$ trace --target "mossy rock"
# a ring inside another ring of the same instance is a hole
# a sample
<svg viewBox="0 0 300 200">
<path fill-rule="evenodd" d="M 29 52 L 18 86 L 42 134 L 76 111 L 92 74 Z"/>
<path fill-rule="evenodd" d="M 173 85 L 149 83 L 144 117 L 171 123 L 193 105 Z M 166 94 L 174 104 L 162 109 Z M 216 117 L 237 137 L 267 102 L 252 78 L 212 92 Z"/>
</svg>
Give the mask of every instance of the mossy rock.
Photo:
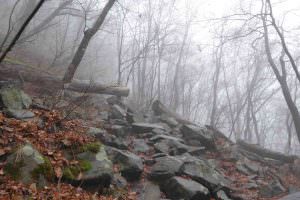
<svg viewBox="0 0 300 200">
<path fill-rule="evenodd" d="M 105 150 L 104 145 L 100 145 L 97 150 L 93 149 L 92 152 L 90 149 L 76 155 L 76 156 L 79 161 L 78 165 L 66 167 L 63 171 L 63 177 L 68 181 L 75 185 L 80 184 L 84 187 L 86 186 L 90 187 L 91 186 L 98 186 L 109 187 L 110 183 L 113 176 L 113 171 L 112 162 L 108 158 Z M 81 172 L 80 180 L 76 179 Z"/>
<path fill-rule="evenodd" d="M 81 172 L 85 172 L 91 169 L 92 169 L 92 164 L 87 160 L 79 160 L 79 161 L 78 165 L 68 166 L 70 167 L 65 167 L 63 171 L 63 178 L 68 180 L 72 180 L 77 178 L 80 173 Z"/>
<path fill-rule="evenodd" d="M 30 184 L 34 182 L 38 182 L 41 178 L 39 177 L 43 177 L 47 180 L 54 180 L 54 172 L 50 161 L 45 157 L 40 154 L 37 150 L 33 148 L 31 144 L 28 143 L 23 146 L 10 155 L 9 155 L 7 159 L 7 163 L 4 168 L 5 173 L 10 176 L 14 179 L 19 181 L 25 184 Z"/>
<path fill-rule="evenodd" d="M 1 106 L 5 108 L 6 109 L 20 110 L 24 109 L 28 109 L 32 103 L 32 99 L 26 94 L 25 94 L 23 90 L 22 90 L 17 87 L 11 86 L 7 86 L 0 89 L 0 94 Z"/>
<path fill-rule="evenodd" d="M 89 151 L 93 153 L 98 153 L 100 148 L 101 148 L 101 145 L 103 145 L 99 142 L 91 142 L 93 143 L 88 143 L 83 145 L 83 146 L 80 147 L 79 151 L 82 152 L 87 152 Z"/>
</svg>

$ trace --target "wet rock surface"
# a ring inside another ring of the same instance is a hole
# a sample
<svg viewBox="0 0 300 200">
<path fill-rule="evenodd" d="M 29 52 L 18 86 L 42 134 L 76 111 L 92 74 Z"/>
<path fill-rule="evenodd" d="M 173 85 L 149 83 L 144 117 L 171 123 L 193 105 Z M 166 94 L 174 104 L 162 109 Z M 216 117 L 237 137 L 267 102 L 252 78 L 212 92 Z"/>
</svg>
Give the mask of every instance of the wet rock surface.
<svg viewBox="0 0 300 200">
<path fill-rule="evenodd" d="M 100 122 L 91 121 L 85 128 L 83 141 L 71 141 L 75 128 L 68 132 L 70 136 L 59 141 L 59 145 L 62 146 L 65 158 L 60 163 L 62 171 L 62 181 L 88 189 L 92 186 L 97 186 L 98 190 L 93 192 L 102 192 L 112 188 L 120 192 L 130 189 L 136 194 L 136 199 L 151 200 L 169 199 L 200 200 L 209 200 L 213 199 L 222 200 L 276 198 L 287 193 L 291 185 L 295 187 L 292 191 L 296 192 L 300 188 L 296 185 L 286 183 L 284 177 L 276 171 L 279 167 L 297 170 L 296 164 L 289 162 L 292 157 L 276 160 L 279 154 L 268 152 L 263 156 L 256 152 L 245 148 L 241 145 L 236 145 L 220 132 L 208 127 L 202 127 L 188 122 L 175 115 L 161 111 L 159 115 L 136 113 L 117 98 L 109 98 L 106 111 L 99 111 L 96 119 L 101 118 Z M 57 164 L 53 156 L 60 153 L 53 151 L 39 152 L 35 146 L 26 143 L 17 151 L 23 155 L 20 165 L 21 170 L 18 178 L 21 182 L 28 183 L 36 182 L 43 187 L 49 183 L 57 180 Z M 1 90 L 0 95 L 2 99 L 3 114 L 13 119 L 32 120 L 37 117 L 32 110 L 28 109 L 31 103 L 28 97 L 18 90 L 9 91 Z M 43 133 L 39 130 L 46 130 L 48 134 L 59 134 L 48 140 L 55 141 L 63 128 L 61 124 L 56 122 L 51 124 L 47 123 L 48 115 L 46 119 L 39 118 L 37 128 L 26 129 L 26 134 L 33 134 L 32 138 Z M 17 156 L 16 152 L 11 152 L 8 156 L 2 157 L 8 165 L 13 164 Z M 33 178 L 32 170 L 47 164 L 50 173 L 36 173 Z M 285 200 L 294 200 L 300 193 L 296 193 L 291 196 L 285 198 Z M 47 161 L 47 157 L 55 161 L 56 169 Z M 4 127 L 4 131 L 8 134 L 12 132 L 11 128 Z M 24 116 L 18 115 L 23 111 L 28 114 Z M 7 113 L 14 108 L 15 113 Z M 92 138 L 92 142 L 85 137 Z M 265 157 L 270 154 L 272 158 Z M 254 144 L 250 148 L 256 148 Z M 283 163 L 289 167 L 284 167 Z"/>
</svg>

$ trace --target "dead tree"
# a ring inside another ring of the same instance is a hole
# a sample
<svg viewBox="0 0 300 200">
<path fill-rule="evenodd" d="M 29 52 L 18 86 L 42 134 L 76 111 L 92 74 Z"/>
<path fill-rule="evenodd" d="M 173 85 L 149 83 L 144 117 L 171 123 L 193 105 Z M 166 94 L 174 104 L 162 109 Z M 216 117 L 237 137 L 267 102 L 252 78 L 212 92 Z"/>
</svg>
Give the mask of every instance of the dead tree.
<svg viewBox="0 0 300 200">
<path fill-rule="evenodd" d="M 74 56 L 70 65 L 69 65 L 67 70 L 63 78 L 64 83 L 70 83 L 73 78 L 78 67 L 81 62 L 84 55 L 91 39 L 97 32 L 103 23 L 109 11 L 112 7 L 116 0 L 109 0 L 103 9 L 101 13 L 95 23 L 93 24 L 92 28 L 87 29 L 84 33 L 84 36 Z"/>
</svg>

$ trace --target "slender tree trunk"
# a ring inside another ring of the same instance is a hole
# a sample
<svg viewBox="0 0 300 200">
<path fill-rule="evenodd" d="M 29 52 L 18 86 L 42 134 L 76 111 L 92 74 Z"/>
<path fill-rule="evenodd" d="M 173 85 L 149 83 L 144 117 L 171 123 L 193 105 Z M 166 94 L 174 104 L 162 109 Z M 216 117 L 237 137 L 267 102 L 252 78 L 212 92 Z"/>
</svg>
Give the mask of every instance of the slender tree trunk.
<svg viewBox="0 0 300 200">
<path fill-rule="evenodd" d="M 282 76 L 280 73 L 272 57 L 270 47 L 270 43 L 268 34 L 268 30 L 266 22 L 266 15 L 262 13 L 262 16 L 261 16 L 263 24 L 264 32 L 264 36 L 265 48 L 268 59 L 268 61 L 281 87 L 282 92 L 285 100 L 290 111 L 292 116 L 295 128 L 298 137 L 299 143 L 300 141 L 300 116 L 299 111 L 293 100 L 291 96 L 290 90 L 289 90 L 286 78 L 286 73 L 285 64 L 283 60 L 283 56 L 281 56 L 280 61 L 280 63 L 282 71 Z"/>
<path fill-rule="evenodd" d="M 97 32 L 103 23 L 109 11 L 112 7 L 116 0 L 109 0 L 103 9 L 101 13 L 98 18 L 94 24 L 92 28 L 87 29 L 84 33 L 84 36 L 75 54 L 73 59 L 66 72 L 63 79 L 64 83 L 70 83 L 73 78 L 78 67 L 81 62 L 84 55 L 86 51 L 90 41 L 92 38 Z"/>
<path fill-rule="evenodd" d="M 3 61 L 6 56 L 11 50 L 14 46 L 22 34 L 25 30 L 27 26 L 39 10 L 42 6 L 46 0 L 40 0 L 40 1 L 36 6 L 32 12 L 25 21 L 18 32 L 17 33 L 8 47 L 3 53 L 0 58 L 0 64 Z"/>
</svg>

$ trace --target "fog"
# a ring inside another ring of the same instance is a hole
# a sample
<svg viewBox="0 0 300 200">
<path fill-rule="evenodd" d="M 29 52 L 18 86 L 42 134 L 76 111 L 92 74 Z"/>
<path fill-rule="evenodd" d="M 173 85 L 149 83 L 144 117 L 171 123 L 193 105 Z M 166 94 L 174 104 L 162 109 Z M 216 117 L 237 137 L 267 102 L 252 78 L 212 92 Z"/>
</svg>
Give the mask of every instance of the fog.
<svg viewBox="0 0 300 200">
<path fill-rule="evenodd" d="M 295 0 L 271 0 L 272 12 L 271 16 L 268 1 L 262 0 L 234 0 L 230 1 L 218 0 L 118 0 L 110 10 L 100 28 L 90 41 L 75 75 L 75 79 L 97 81 L 109 85 L 123 86 L 130 88 L 130 96 L 124 99 L 137 111 L 148 111 L 154 100 L 158 99 L 174 111 L 192 121 L 202 124 L 208 124 L 219 129 L 233 140 L 241 139 L 269 148 L 292 154 L 300 154 L 300 147 L 295 124 L 300 128 L 299 102 L 299 78 L 297 78 L 297 66 L 299 66 L 300 26 L 300 2 Z M 16 62 L 25 66 L 50 73 L 55 76 L 63 76 L 71 62 L 84 36 L 84 32 L 93 26 L 107 1 L 101 0 L 50 0 L 45 2 L 8 55 L 7 62 Z M 0 0 L 0 52 L 5 50 L 38 1 L 34 0 Z M 280 72 L 278 77 L 274 71 L 274 66 Z M 265 45 L 269 46 L 270 55 Z"/>
</svg>

